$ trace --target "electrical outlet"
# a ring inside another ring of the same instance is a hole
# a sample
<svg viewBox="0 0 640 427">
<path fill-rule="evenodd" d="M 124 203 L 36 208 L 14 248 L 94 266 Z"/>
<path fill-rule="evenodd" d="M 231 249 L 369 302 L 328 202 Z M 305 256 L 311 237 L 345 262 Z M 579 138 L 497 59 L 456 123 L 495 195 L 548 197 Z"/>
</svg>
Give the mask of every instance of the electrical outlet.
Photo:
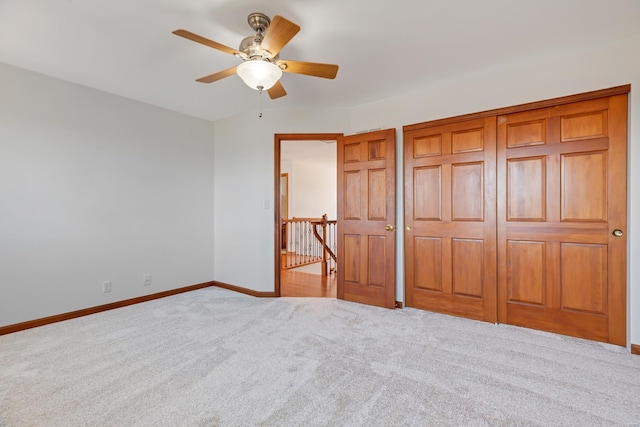
<svg viewBox="0 0 640 427">
<path fill-rule="evenodd" d="M 102 289 L 103 293 L 106 293 L 111 292 L 112 288 L 112 282 L 110 281 L 104 281 L 102 284 Z"/>
<path fill-rule="evenodd" d="M 152 278 L 151 274 L 146 274 L 144 275 L 143 276 L 143 284 L 144 286 L 148 286 L 151 285 L 152 279 Z"/>
</svg>

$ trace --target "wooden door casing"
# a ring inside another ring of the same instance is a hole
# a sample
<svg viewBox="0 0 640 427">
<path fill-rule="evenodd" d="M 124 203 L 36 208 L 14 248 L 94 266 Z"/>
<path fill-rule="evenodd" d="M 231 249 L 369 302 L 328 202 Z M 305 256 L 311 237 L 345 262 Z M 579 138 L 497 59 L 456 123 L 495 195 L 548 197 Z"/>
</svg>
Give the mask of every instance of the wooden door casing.
<svg viewBox="0 0 640 427">
<path fill-rule="evenodd" d="M 337 269 L 338 289 L 338 298 L 362 303 L 390 308 L 395 308 L 395 231 L 384 229 L 388 225 L 395 227 L 395 128 L 343 137 L 338 140 L 338 252 L 339 264 Z"/>
<path fill-rule="evenodd" d="M 492 322 L 497 321 L 496 260 L 496 164 L 496 117 L 488 117 L 404 131 L 405 215 L 405 296 L 407 306 Z"/>
<path fill-rule="evenodd" d="M 502 322 L 626 346 L 626 194 L 627 94 L 498 116 L 498 257 L 499 261 L 498 318 Z M 621 229 L 625 234 L 621 237 L 612 236 L 613 229 Z"/>
</svg>

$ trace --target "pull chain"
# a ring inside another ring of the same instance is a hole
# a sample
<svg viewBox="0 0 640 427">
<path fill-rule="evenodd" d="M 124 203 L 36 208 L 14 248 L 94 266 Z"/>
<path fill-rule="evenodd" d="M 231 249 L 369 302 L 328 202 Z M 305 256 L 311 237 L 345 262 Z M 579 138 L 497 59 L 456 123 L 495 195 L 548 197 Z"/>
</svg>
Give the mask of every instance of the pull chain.
<svg viewBox="0 0 640 427">
<path fill-rule="evenodd" d="M 260 99 L 259 100 L 259 111 L 258 118 L 262 118 L 262 105 L 263 91 L 264 87 L 262 86 L 256 86 L 258 87 Z"/>
</svg>

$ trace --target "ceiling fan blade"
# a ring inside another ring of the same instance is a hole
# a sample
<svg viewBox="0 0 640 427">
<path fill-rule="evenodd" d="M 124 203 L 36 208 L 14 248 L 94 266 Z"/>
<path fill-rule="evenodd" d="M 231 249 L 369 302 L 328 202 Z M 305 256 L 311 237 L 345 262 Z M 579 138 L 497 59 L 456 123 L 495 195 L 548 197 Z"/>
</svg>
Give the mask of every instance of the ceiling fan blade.
<svg viewBox="0 0 640 427">
<path fill-rule="evenodd" d="M 286 72 L 332 79 L 336 77 L 338 70 L 338 65 L 332 64 L 316 63 L 297 61 L 281 60 L 277 62 L 280 65 L 284 64 L 287 66 L 282 70 Z"/>
<path fill-rule="evenodd" d="M 268 93 L 271 99 L 276 99 L 280 97 L 284 96 L 287 94 L 284 88 L 280 82 L 281 81 L 277 81 L 274 86 L 272 86 L 269 90 L 268 88 Z"/>
<path fill-rule="evenodd" d="M 196 80 L 197 82 L 206 83 L 211 83 L 216 81 L 230 76 L 236 73 L 236 68 L 238 67 L 233 67 L 228 69 L 206 76 L 202 77 Z"/>
<path fill-rule="evenodd" d="M 274 58 L 286 44 L 300 31 L 300 27 L 296 24 L 276 14 L 268 28 L 261 44 L 261 49 L 269 51 Z"/>
<path fill-rule="evenodd" d="M 233 55 L 241 54 L 238 50 L 229 47 L 193 33 L 189 31 L 181 29 L 173 31 L 173 35 L 174 34 L 187 39 L 221 51 Z"/>
</svg>

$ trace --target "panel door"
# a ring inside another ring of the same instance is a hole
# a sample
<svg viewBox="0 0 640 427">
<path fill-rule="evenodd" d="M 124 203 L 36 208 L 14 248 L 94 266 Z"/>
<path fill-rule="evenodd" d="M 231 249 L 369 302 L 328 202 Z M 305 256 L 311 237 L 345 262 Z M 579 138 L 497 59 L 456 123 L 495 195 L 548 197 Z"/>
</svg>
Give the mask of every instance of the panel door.
<svg viewBox="0 0 640 427">
<path fill-rule="evenodd" d="M 626 138 L 627 96 L 611 97 L 506 115 L 498 117 L 498 147 L 499 321 L 506 323 L 622 345 L 626 344 Z M 612 234 L 617 228 L 622 232 L 621 238 Z"/>
<path fill-rule="evenodd" d="M 390 129 L 344 137 L 338 141 L 338 245 L 337 292 L 338 298 L 372 305 L 390 308 L 395 308 L 395 129 Z"/>
<path fill-rule="evenodd" d="M 404 132 L 405 191 L 405 294 L 407 306 L 486 321 L 495 322 L 497 317 L 496 268 L 496 174 L 496 118 L 492 117 Z"/>
</svg>

